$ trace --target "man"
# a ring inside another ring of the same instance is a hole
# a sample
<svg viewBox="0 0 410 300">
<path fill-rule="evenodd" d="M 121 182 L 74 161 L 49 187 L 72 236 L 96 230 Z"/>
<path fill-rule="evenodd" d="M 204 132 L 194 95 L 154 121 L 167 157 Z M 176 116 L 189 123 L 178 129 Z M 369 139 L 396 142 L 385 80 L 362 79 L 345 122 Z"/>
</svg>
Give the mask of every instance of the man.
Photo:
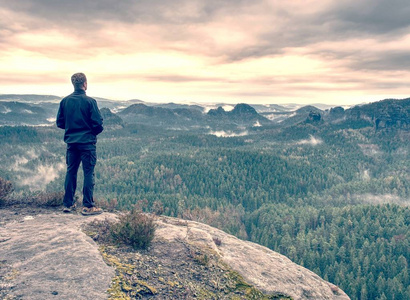
<svg viewBox="0 0 410 300">
<path fill-rule="evenodd" d="M 78 169 L 81 161 L 84 175 L 83 194 L 83 215 L 93 215 L 102 213 L 102 209 L 96 207 L 93 199 L 94 181 L 94 168 L 97 160 L 96 153 L 96 149 L 97 135 L 103 131 L 103 120 L 99 111 L 96 100 L 86 95 L 87 85 L 87 81 L 86 76 L 82 73 L 76 73 L 70 78 L 75 89 L 73 93 L 62 99 L 57 116 L 56 123 L 59 128 L 65 129 L 64 142 L 67 143 L 67 151 L 66 155 L 67 171 L 65 181 L 64 212 L 68 213 L 75 210 L 76 207 L 74 197 L 76 189 Z"/>
</svg>

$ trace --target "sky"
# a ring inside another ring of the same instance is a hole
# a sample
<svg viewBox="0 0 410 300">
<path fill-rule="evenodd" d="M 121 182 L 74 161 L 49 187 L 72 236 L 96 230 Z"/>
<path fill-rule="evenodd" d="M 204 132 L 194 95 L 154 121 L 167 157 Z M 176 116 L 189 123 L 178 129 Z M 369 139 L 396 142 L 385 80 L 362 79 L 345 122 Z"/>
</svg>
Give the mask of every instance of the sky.
<svg viewBox="0 0 410 300">
<path fill-rule="evenodd" d="M 406 0 L 148 0 L 73 0 L 67 1 L 45 0 L 0 1 L 0 94 L 38 94 L 64 96 L 72 92 L 71 75 L 77 72 L 86 73 L 88 80 L 88 95 L 116 100 L 139 99 L 148 102 L 187 102 L 268 104 L 297 103 L 304 104 L 319 103 L 342 105 L 371 102 L 389 98 L 407 98 L 410 94 L 410 1 Z"/>
</svg>

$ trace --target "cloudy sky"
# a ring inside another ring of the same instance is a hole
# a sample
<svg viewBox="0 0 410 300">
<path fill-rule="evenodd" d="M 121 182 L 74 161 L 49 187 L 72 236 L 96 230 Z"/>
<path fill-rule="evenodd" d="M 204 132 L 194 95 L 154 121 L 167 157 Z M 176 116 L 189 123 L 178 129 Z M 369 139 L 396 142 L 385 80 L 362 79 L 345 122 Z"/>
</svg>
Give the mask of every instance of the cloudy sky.
<svg viewBox="0 0 410 300">
<path fill-rule="evenodd" d="M 90 96 L 124 100 L 131 99 L 159 102 L 181 102 L 312 103 L 347 104 L 375 101 L 387 98 L 404 98 L 410 96 L 410 1 L 406 0 L 146 0 L 75 0 L 66 1 L 46 0 L 0 0 L 0 94 L 49 94 L 63 96 L 72 91 L 70 76 L 76 72 L 85 72 L 88 78 Z"/>
</svg>

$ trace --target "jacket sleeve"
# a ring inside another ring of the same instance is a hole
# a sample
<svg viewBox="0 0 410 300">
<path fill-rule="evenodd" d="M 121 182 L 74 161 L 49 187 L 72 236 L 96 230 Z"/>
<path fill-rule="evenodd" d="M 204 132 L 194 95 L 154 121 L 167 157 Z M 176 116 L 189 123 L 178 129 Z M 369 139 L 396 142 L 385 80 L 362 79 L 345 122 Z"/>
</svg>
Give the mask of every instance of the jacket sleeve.
<svg viewBox="0 0 410 300">
<path fill-rule="evenodd" d="M 63 101 L 61 101 L 60 104 L 56 119 L 56 123 L 57 127 L 62 128 L 60 129 L 65 129 L 65 120 L 64 116 Z"/>
<path fill-rule="evenodd" d="M 90 113 L 91 119 L 91 125 L 93 134 L 97 135 L 101 133 L 103 130 L 103 119 L 97 105 L 96 101 L 93 99 L 91 102 L 91 115 Z"/>
</svg>

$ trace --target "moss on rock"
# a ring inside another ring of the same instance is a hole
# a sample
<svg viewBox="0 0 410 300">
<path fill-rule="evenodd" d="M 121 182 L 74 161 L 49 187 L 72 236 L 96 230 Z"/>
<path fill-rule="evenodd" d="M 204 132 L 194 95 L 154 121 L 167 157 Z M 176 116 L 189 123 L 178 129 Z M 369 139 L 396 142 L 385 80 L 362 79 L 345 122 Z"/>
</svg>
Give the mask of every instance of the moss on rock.
<svg viewBox="0 0 410 300">
<path fill-rule="evenodd" d="M 94 238 L 100 245 L 99 249 L 105 262 L 116 269 L 116 274 L 108 291 L 110 300 L 119 299 L 153 298 L 158 299 L 200 299 L 204 300 L 215 299 L 263 299 L 277 299 L 288 300 L 292 298 L 282 295 L 267 295 L 245 281 L 243 277 L 221 261 L 220 257 L 214 250 L 195 243 L 188 243 L 183 241 L 173 242 L 165 241 L 160 239 L 154 240 L 152 246 L 146 251 L 135 250 L 130 247 L 111 244 L 98 233 L 98 228 L 90 226 L 83 231 Z"/>
</svg>

